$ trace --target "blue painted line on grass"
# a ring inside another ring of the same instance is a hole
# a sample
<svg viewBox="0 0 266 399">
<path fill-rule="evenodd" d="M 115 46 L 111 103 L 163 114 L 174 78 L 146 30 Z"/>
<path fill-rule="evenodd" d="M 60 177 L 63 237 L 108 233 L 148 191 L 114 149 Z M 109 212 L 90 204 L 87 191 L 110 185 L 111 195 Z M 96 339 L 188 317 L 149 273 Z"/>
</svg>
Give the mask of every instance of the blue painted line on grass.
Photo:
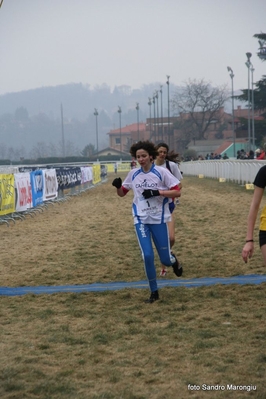
<svg viewBox="0 0 266 399">
<path fill-rule="evenodd" d="M 0 296 L 19 296 L 29 294 L 43 294 L 66 293 L 98 292 L 119 290 L 129 288 L 141 289 L 145 288 L 149 288 L 147 280 L 135 282 L 120 282 L 100 283 L 96 283 L 84 285 L 51 286 L 21 287 L 0 287 Z M 209 277 L 189 279 L 185 279 L 181 278 L 176 280 L 157 280 L 159 288 L 168 287 L 186 287 L 193 288 L 191 287 L 209 286 L 218 284 L 227 285 L 236 284 L 240 285 L 255 284 L 257 285 L 266 282 L 266 275 L 244 275 L 240 276 L 237 276 L 221 278 L 217 277 Z"/>
</svg>

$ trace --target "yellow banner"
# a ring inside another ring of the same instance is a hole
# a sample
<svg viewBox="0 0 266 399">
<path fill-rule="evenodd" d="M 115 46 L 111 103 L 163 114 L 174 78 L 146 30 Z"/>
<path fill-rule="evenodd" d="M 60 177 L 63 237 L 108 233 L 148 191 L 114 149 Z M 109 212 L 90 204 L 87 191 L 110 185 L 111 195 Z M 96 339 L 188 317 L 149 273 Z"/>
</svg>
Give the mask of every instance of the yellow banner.
<svg viewBox="0 0 266 399">
<path fill-rule="evenodd" d="M 118 163 L 117 168 L 117 170 L 122 172 L 123 171 L 130 171 L 131 167 L 129 162 L 127 163 Z"/>
<path fill-rule="evenodd" d="M 130 162 L 126 162 L 120 163 L 119 162 L 115 163 L 105 164 L 105 165 L 107 168 L 107 172 L 111 172 L 109 173 L 115 172 L 115 167 L 118 169 L 116 170 L 122 172 L 126 172 L 130 171 L 131 167 Z M 139 166 L 138 164 L 137 167 Z"/>
<path fill-rule="evenodd" d="M 5 215 L 10 213 L 15 212 L 15 197 L 14 178 L 14 174 L 0 174 L 0 215 Z"/>
<path fill-rule="evenodd" d="M 107 168 L 107 172 L 111 172 L 110 173 L 114 172 L 115 168 L 114 170 L 114 164 L 110 163 L 111 164 L 105 164 L 106 168 Z"/>
<path fill-rule="evenodd" d="M 96 184 L 100 182 L 101 180 L 101 168 L 100 164 L 95 164 L 97 165 L 93 165 L 93 184 Z"/>
</svg>

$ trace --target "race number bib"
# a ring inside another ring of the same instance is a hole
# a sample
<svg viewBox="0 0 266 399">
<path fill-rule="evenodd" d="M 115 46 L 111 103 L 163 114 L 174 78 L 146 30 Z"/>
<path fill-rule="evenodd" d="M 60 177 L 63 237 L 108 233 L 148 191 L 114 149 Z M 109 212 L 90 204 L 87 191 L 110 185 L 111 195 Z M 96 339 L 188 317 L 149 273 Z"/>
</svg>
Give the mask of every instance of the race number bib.
<svg viewBox="0 0 266 399">
<path fill-rule="evenodd" d="M 158 199 L 154 198 L 145 199 L 142 197 L 140 197 L 139 200 L 139 207 L 140 215 L 144 215 L 157 214 L 161 212 L 162 206 L 163 205 L 158 202 Z"/>
</svg>

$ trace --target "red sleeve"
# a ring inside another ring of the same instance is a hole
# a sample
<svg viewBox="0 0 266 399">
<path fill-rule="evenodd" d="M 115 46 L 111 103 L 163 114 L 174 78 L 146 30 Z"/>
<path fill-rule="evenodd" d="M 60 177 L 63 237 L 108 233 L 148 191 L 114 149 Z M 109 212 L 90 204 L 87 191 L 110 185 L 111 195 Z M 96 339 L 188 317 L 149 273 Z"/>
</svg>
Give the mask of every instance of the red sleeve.
<svg viewBox="0 0 266 399">
<path fill-rule="evenodd" d="M 129 190 L 128 190 L 124 187 L 122 185 L 122 189 L 125 195 L 127 194 Z"/>
<path fill-rule="evenodd" d="M 180 187 L 177 185 L 169 189 L 172 190 L 180 191 Z"/>
</svg>

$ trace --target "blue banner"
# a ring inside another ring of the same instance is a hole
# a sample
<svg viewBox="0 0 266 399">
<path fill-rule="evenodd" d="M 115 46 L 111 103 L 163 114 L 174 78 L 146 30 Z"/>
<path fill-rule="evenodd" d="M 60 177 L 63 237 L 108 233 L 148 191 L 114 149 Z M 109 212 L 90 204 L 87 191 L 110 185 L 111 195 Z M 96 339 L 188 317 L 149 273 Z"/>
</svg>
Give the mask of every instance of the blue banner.
<svg viewBox="0 0 266 399">
<path fill-rule="evenodd" d="M 43 187 L 44 189 L 43 180 L 43 174 L 42 170 L 35 170 L 37 171 L 32 171 L 30 174 L 31 183 L 32 191 L 32 199 L 33 207 L 35 207 L 38 205 L 43 203 Z"/>
</svg>

